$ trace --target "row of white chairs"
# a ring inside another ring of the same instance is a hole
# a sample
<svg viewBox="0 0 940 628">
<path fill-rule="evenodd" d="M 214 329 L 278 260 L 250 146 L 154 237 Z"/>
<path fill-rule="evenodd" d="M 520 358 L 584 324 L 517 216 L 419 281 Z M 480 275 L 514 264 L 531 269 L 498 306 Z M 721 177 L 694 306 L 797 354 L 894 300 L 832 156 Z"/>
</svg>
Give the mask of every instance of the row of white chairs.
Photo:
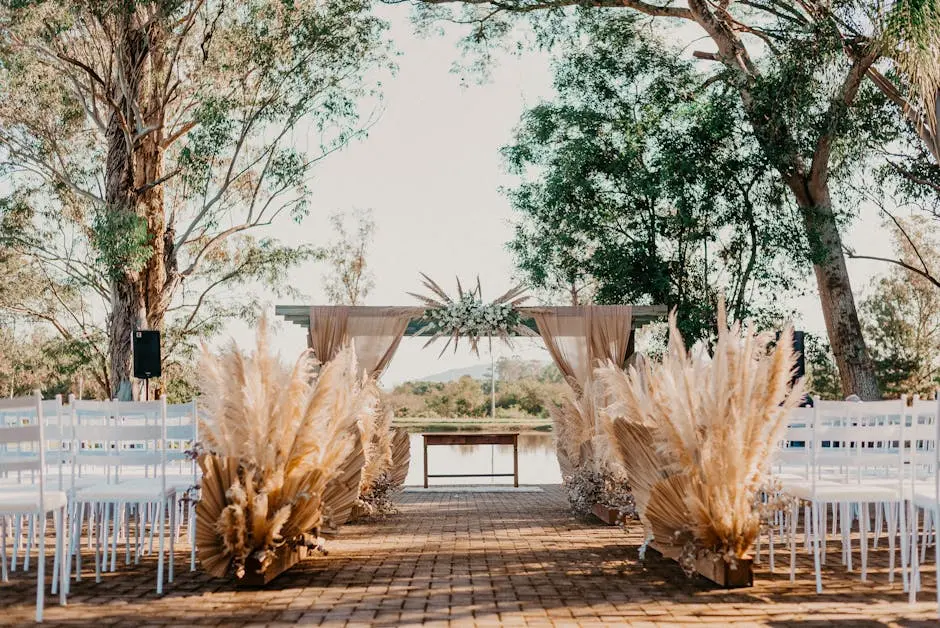
<svg viewBox="0 0 940 628">
<path fill-rule="evenodd" d="M 783 497 L 792 501 L 789 511 L 777 521 L 781 533 L 789 536 L 791 581 L 795 578 L 797 533 L 801 509 L 803 514 L 803 537 L 806 548 L 813 556 L 817 593 L 822 591 L 821 565 L 826 561 L 826 542 L 830 532 L 828 517 L 831 511 L 831 535 L 841 534 L 843 565 L 853 570 L 852 538 L 856 522 L 858 526 L 861 580 L 867 580 L 869 546 L 876 548 L 886 523 L 889 552 L 889 582 L 895 579 L 897 545 L 900 545 L 900 568 L 903 586 L 913 602 L 920 584 L 919 565 L 925 559 L 929 533 L 936 530 L 940 500 L 939 450 L 940 432 L 938 401 L 913 398 L 911 404 L 903 397 L 897 401 L 843 402 L 814 400 L 813 407 L 793 410 L 773 468 Z M 917 554 L 920 512 L 926 513 L 919 554 Z M 940 609 L 940 584 L 938 580 L 938 613 Z"/>
<path fill-rule="evenodd" d="M 42 621 L 45 574 L 45 529 L 51 513 L 56 538 L 51 592 L 65 605 L 73 560 L 76 580 L 81 580 L 81 531 L 87 528 L 87 543 L 94 550 L 97 582 L 105 570 L 116 570 L 118 547 L 123 534 L 126 562 L 138 562 L 145 551 L 153 551 L 154 536 L 158 543 L 157 594 L 163 593 L 164 580 L 173 581 L 174 543 L 186 518 L 191 544 L 190 568 L 195 569 L 194 504 L 191 493 L 198 484 L 197 466 L 188 453 L 198 438 L 197 403 L 167 404 L 165 399 L 139 402 L 70 400 L 64 407 L 60 397 L 43 401 L 38 390 L 33 396 L 0 400 L 0 557 L 3 581 L 8 580 L 8 571 L 16 569 L 21 540 L 26 533 L 21 567 L 27 570 L 34 538 L 38 548 L 36 619 Z M 13 531 L 12 556 L 7 555 L 7 530 Z M 165 578 L 166 541 L 169 545 L 169 564 Z"/>
</svg>

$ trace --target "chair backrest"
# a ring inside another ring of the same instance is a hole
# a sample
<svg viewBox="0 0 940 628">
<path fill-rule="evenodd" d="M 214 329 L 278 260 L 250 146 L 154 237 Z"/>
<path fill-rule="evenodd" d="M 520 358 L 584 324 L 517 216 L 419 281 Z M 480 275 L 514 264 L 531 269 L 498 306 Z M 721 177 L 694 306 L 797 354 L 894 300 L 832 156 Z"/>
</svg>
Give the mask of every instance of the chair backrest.
<svg viewBox="0 0 940 628">
<path fill-rule="evenodd" d="M 167 404 L 167 462 L 177 462 L 180 473 L 185 467 L 193 476 L 194 486 L 196 482 L 198 466 L 195 460 L 190 458 L 187 452 L 192 450 L 198 439 L 198 411 L 197 402 L 194 398 L 190 402 L 178 404 Z"/>
<path fill-rule="evenodd" d="M 790 441 L 800 441 L 804 443 L 801 453 L 804 459 L 809 459 L 811 490 L 815 494 L 817 482 L 827 469 L 841 478 L 842 482 L 859 482 L 866 476 L 877 473 L 898 481 L 899 485 L 903 482 L 904 460 L 904 437 L 907 420 L 906 400 L 903 396 L 900 400 L 865 402 L 843 401 L 824 401 L 815 397 L 809 426 L 805 412 L 792 418 L 785 437 Z"/>
<path fill-rule="evenodd" d="M 787 423 L 775 459 L 774 464 L 779 467 L 783 465 L 800 465 L 808 474 L 811 463 L 811 455 L 813 440 L 813 425 L 814 411 L 812 407 L 799 407 L 791 410 L 787 419 Z"/>
<path fill-rule="evenodd" d="M 118 401 L 98 402 L 74 401 L 72 413 L 73 460 L 76 468 L 80 468 L 84 465 L 104 467 L 108 482 L 116 482 L 139 471 L 147 478 L 152 472 L 165 481 L 166 451 L 166 408 L 165 397 L 157 401 L 130 402 Z"/>
<path fill-rule="evenodd" d="M 37 389 L 32 396 L 7 399 L 0 399 L 0 410 L 6 419 L 0 423 L 0 442 L 6 446 L 16 445 L 16 449 L 4 448 L 0 453 L 0 472 L 23 471 L 33 472 L 39 488 L 39 512 L 44 512 L 45 500 L 45 454 L 46 446 L 45 426 L 41 393 Z"/>
</svg>

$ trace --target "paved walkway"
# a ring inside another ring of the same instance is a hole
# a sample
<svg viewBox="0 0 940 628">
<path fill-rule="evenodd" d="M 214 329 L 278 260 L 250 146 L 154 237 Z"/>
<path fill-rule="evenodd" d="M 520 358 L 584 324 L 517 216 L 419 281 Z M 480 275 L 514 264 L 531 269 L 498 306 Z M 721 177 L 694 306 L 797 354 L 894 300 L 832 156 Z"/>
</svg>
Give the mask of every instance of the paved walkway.
<svg viewBox="0 0 940 628">
<path fill-rule="evenodd" d="M 639 532 L 582 523 L 569 516 L 561 487 L 546 485 L 544 493 L 406 493 L 400 497 L 400 514 L 385 519 L 346 526 L 341 537 L 329 543 L 330 555 L 299 564 L 262 590 L 237 590 L 231 583 L 188 572 L 188 552 L 179 553 L 177 579 L 162 599 L 153 593 L 155 564 L 153 560 L 106 575 L 101 585 L 94 583 L 93 562 L 85 558 L 86 580 L 74 585 L 68 608 L 47 605 L 48 625 L 280 625 L 298 624 L 395 626 L 426 623 L 464 625 L 634 625 L 741 622 L 776 626 L 883 625 L 936 625 L 932 569 L 924 575 L 923 602 L 910 606 L 898 583 L 887 584 L 886 553 L 879 547 L 868 584 L 840 566 L 838 545 L 831 543 L 822 596 L 815 593 L 810 562 L 801 554 L 796 583 L 790 584 L 787 569 L 789 555 L 779 548 L 777 573 L 768 573 L 766 561 L 757 570 L 753 589 L 720 591 L 697 579 L 687 579 L 671 561 L 649 556 L 644 564 L 638 561 Z M 0 585 L 0 624 L 28 623 L 33 614 L 34 580 L 17 573 L 10 583 Z"/>
</svg>

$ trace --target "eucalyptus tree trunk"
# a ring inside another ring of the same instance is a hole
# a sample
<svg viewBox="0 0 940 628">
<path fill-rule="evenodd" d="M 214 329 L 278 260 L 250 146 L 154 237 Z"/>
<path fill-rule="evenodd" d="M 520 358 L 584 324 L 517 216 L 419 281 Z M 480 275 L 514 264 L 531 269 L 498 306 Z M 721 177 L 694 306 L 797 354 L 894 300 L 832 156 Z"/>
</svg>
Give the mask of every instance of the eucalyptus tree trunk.
<svg viewBox="0 0 940 628">
<path fill-rule="evenodd" d="M 804 227 L 810 245 L 820 302 L 830 343 L 837 365 L 844 395 L 855 394 L 864 400 L 878 400 L 881 395 L 872 360 L 866 348 L 843 252 L 843 244 L 831 202 L 828 183 L 823 176 L 815 176 L 807 182 L 801 178 L 791 178 L 786 182 L 794 194 L 800 209 Z"/>
<path fill-rule="evenodd" d="M 162 74 L 164 60 L 158 29 L 152 26 L 146 30 L 135 25 L 133 15 L 125 19 L 121 40 L 116 43 L 115 55 L 122 78 L 117 100 L 120 109 L 111 113 L 106 131 L 107 146 L 106 167 L 106 212 L 145 222 L 149 256 L 140 268 L 126 266 L 111 268 L 111 313 L 109 323 L 109 395 L 127 399 L 132 398 L 132 334 L 137 329 L 160 329 L 168 302 L 166 258 L 171 252 L 172 244 L 168 246 L 163 204 L 163 190 L 159 183 L 163 167 L 162 129 L 163 108 L 159 102 L 159 90 L 153 84 Z M 127 219 L 112 222 L 123 227 L 131 223 Z"/>
</svg>

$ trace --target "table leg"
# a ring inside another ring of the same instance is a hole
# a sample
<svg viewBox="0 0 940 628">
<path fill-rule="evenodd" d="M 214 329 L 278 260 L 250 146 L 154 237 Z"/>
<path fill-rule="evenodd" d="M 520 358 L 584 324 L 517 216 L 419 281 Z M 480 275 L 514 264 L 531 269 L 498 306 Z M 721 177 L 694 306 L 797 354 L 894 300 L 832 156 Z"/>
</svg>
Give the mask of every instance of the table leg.
<svg viewBox="0 0 940 628">
<path fill-rule="evenodd" d="M 424 484 L 424 488 L 428 488 L 428 448 L 427 441 L 428 440 L 424 439 L 423 448 L 423 452 Z"/>
<path fill-rule="evenodd" d="M 518 488 L 519 484 L 518 452 L 518 436 L 515 436 L 513 440 L 513 452 L 514 474 L 514 487 Z"/>
</svg>

